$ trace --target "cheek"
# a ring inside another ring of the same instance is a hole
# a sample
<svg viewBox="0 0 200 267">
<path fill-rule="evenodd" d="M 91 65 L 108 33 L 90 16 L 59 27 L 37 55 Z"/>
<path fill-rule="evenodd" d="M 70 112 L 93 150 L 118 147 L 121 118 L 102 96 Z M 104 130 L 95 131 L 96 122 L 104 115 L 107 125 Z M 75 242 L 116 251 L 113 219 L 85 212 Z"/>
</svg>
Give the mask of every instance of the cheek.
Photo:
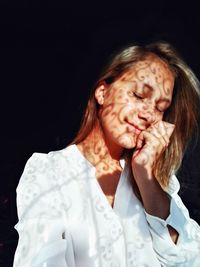
<svg viewBox="0 0 200 267">
<path fill-rule="evenodd" d="M 113 124 L 114 123 L 123 123 L 123 118 L 124 116 L 127 112 L 129 108 L 129 106 L 127 109 L 127 104 L 116 103 L 112 103 L 108 105 L 103 107 L 102 108 L 100 112 L 101 121 L 103 122 L 103 121 L 107 123 Z"/>
<path fill-rule="evenodd" d="M 150 111 L 148 104 L 145 103 L 141 100 L 137 100 L 135 104 L 134 105 L 133 109 L 132 109 L 135 115 L 136 114 L 142 114 Z"/>
<path fill-rule="evenodd" d="M 129 116 L 129 119 L 133 118 L 134 110 L 133 112 L 132 106 L 128 105 L 123 105 L 125 106 L 120 105 L 122 106 L 118 109 L 114 109 L 110 107 L 103 110 L 101 114 L 101 122 L 103 129 L 104 133 L 112 139 L 122 147 L 129 149 L 135 147 L 136 139 L 136 137 L 132 130 L 129 129 L 127 125 L 126 120 Z"/>
<path fill-rule="evenodd" d="M 119 119 L 120 123 L 124 123 L 127 117 L 132 117 L 134 113 L 135 113 L 132 105 L 131 104 L 127 104 L 125 105 L 121 108 L 121 109 L 119 113 Z"/>
<path fill-rule="evenodd" d="M 158 122 L 163 120 L 164 114 L 165 113 L 157 113 L 159 114 L 155 114 L 155 122 Z"/>
<path fill-rule="evenodd" d="M 110 135 L 110 134 L 116 136 L 120 135 L 121 133 L 121 128 L 122 122 L 120 122 L 120 113 L 117 108 L 114 108 L 113 105 L 111 105 L 103 109 L 102 110 L 100 114 L 100 119 L 102 127 L 104 132 Z"/>
</svg>

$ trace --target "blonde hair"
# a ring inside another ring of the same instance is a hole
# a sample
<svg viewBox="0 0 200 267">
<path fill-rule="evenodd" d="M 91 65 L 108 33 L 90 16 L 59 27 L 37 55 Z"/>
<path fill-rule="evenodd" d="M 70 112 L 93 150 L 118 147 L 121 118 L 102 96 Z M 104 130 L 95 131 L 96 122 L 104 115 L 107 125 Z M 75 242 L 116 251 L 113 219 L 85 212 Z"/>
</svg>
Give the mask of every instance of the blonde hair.
<svg viewBox="0 0 200 267">
<path fill-rule="evenodd" d="M 168 43 L 163 42 L 157 42 L 141 46 L 137 45 L 131 45 L 121 50 L 111 59 L 110 63 L 106 66 L 92 90 L 80 128 L 73 142 L 74 143 L 79 143 L 85 139 L 92 130 L 96 123 L 98 116 L 98 106 L 94 94 L 96 87 L 103 82 L 110 84 L 131 68 L 137 62 L 145 59 L 150 54 L 154 54 L 167 63 L 172 72 L 175 74 L 175 81 L 172 104 L 165 114 L 163 120 L 175 124 L 175 129 L 171 138 L 171 142 L 154 167 L 154 174 L 162 186 L 167 186 L 169 181 L 169 177 L 179 169 L 187 144 L 191 137 L 194 129 L 197 125 L 197 119 L 200 111 L 199 106 L 200 101 L 199 84 L 198 80 L 192 71 L 182 59 L 175 49 Z"/>
</svg>

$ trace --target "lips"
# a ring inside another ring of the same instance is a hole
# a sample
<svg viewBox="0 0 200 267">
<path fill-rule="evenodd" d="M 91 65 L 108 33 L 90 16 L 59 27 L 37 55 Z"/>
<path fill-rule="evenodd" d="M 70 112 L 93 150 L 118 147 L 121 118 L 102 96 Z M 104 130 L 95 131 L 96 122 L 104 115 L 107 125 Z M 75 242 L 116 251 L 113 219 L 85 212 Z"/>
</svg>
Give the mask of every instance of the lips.
<svg viewBox="0 0 200 267">
<path fill-rule="evenodd" d="M 142 130 L 143 132 L 144 129 L 139 128 L 139 127 L 132 123 L 128 122 L 127 123 L 128 125 L 131 130 L 137 134 L 140 134 Z"/>
</svg>

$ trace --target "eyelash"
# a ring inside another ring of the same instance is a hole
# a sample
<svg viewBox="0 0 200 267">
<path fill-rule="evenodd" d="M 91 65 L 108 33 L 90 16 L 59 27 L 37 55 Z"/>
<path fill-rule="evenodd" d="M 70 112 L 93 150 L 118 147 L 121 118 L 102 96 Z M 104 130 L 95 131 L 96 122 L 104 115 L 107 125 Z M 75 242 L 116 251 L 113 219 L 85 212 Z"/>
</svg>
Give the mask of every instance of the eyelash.
<svg viewBox="0 0 200 267">
<path fill-rule="evenodd" d="M 133 94 L 136 98 L 141 100 L 145 98 L 139 95 L 134 92 L 133 93 Z M 156 107 L 156 110 L 161 113 L 164 113 L 166 111 L 160 110 L 160 109 Z"/>
<path fill-rule="evenodd" d="M 157 108 L 156 109 L 157 111 L 161 113 L 163 113 L 165 112 Z"/>
<path fill-rule="evenodd" d="M 141 99 L 145 98 L 141 96 L 140 96 L 134 92 L 133 93 L 133 94 L 136 98 Z"/>
</svg>

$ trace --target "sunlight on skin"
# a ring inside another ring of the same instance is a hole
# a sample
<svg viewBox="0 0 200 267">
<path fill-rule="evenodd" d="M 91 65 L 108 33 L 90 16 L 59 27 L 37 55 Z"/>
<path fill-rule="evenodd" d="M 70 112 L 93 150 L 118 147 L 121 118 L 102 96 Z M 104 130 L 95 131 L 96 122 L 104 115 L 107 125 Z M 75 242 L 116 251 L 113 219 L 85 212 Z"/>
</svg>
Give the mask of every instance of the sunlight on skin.
<svg viewBox="0 0 200 267">
<path fill-rule="evenodd" d="M 150 59 L 135 64 L 133 69 L 126 73 L 105 90 L 104 95 L 104 102 L 100 111 L 100 119 L 105 136 L 108 140 L 112 141 L 122 148 L 133 148 L 136 146 L 138 135 L 152 125 L 162 120 L 165 111 L 169 106 L 171 102 L 174 82 L 174 78 L 172 74 L 165 63 L 158 59 L 148 58 Z"/>
<path fill-rule="evenodd" d="M 170 128 L 173 130 L 174 126 L 166 122 L 162 122 L 164 112 L 170 105 L 172 97 L 174 82 L 174 77 L 167 64 L 155 56 L 150 55 L 143 61 L 137 62 L 131 69 L 110 85 L 102 85 L 95 90 L 100 92 L 96 97 L 97 101 L 100 105 L 99 118 L 99 122 L 90 134 L 79 146 L 80 149 L 89 161 L 96 167 L 99 177 L 107 172 L 111 173 L 116 169 L 120 171 L 119 160 L 123 152 L 124 148 L 129 149 L 135 148 L 140 150 L 140 158 L 137 150 L 135 153 L 134 160 L 140 159 L 140 163 L 143 165 L 149 163 L 152 167 L 154 162 L 149 162 L 149 158 L 152 161 L 157 160 L 169 142 L 169 138 L 172 132 Z M 149 144 L 145 146 L 145 138 L 148 132 L 152 132 L 156 137 L 153 144 Z M 160 151 L 155 150 L 157 145 Z M 143 144 L 143 151 L 141 148 Z"/>
<path fill-rule="evenodd" d="M 162 121 L 163 116 L 165 111 L 170 105 L 172 98 L 174 82 L 174 76 L 166 63 L 161 60 L 158 57 L 150 55 L 145 60 L 135 63 L 134 67 L 124 74 L 110 85 L 102 84 L 96 89 L 95 95 L 100 107 L 99 112 L 99 119 L 96 126 L 86 139 L 78 145 L 80 150 L 96 169 L 96 175 L 109 201 L 113 202 L 115 192 L 120 175 L 121 169 L 119 161 L 124 149 L 135 149 L 132 160 L 132 168 L 134 177 L 138 183 L 137 177 L 141 177 L 141 173 L 146 173 L 149 180 L 153 178 L 152 172 L 153 166 L 168 145 L 170 137 L 174 129 L 174 125 Z M 112 201 L 110 200 L 112 195 Z"/>
</svg>

